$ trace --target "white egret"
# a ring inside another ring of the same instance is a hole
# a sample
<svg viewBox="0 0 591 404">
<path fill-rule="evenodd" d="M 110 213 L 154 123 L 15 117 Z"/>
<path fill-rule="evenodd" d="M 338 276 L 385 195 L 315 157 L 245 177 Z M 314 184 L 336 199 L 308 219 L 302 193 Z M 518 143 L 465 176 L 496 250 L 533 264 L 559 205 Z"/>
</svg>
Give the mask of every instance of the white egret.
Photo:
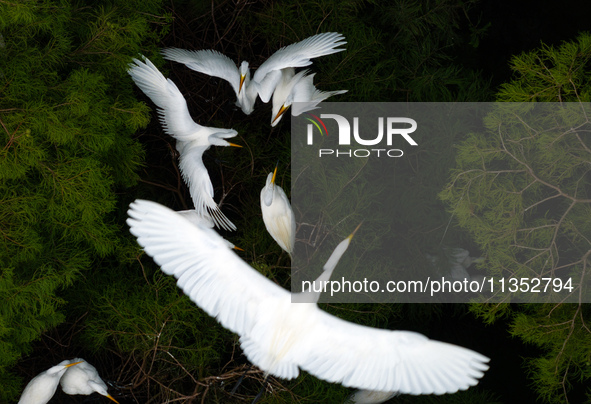
<svg viewBox="0 0 591 404">
<path fill-rule="evenodd" d="M 176 48 L 166 48 L 161 51 L 164 58 L 184 64 L 192 70 L 228 81 L 232 87 L 237 97 L 236 105 L 240 107 L 245 114 L 250 115 L 253 111 L 255 102 L 258 95 L 256 86 L 250 86 L 250 73 L 247 61 L 243 61 L 238 69 L 233 61 L 228 57 L 214 50 L 204 50 L 194 51 Z"/>
<path fill-rule="evenodd" d="M 279 246 L 291 256 L 294 250 L 296 227 L 295 217 L 289 201 L 283 189 L 275 183 L 277 171 L 277 166 L 273 172 L 268 174 L 265 185 L 261 191 L 260 197 L 262 216 L 267 230 L 272 237 L 279 245 Z"/>
<path fill-rule="evenodd" d="M 97 369 L 86 361 L 80 358 L 76 358 L 73 360 L 80 364 L 76 366 L 67 368 L 66 372 L 64 373 L 59 382 L 63 391 L 70 395 L 89 395 L 96 392 L 108 398 L 113 402 L 118 403 L 107 391 L 107 386 L 103 380 L 99 376 Z"/>
<path fill-rule="evenodd" d="M 176 147 L 180 155 L 179 160 L 179 167 L 183 177 L 188 186 L 196 211 L 201 215 L 207 215 L 212 218 L 216 226 L 229 230 L 236 230 L 235 226 L 221 211 L 213 199 L 214 189 L 202 159 L 203 153 L 212 145 L 242 147 L 224 140 L 238 135 L 236 130 L 205 127 L 194 122 L 189 113 L 185 99 L 175 84 L 170 79 L 166 79 L 158 69 L 147 59 L 143 62 L 133 58 L 135 64 L 131 64 L 128 72 L 136 84 L 159 108 L 160 119 L 165 132 L 177 140 Z"/>
<path fill-rule="evenodd" d="M 70 360 L 64 360 L 57 365 L 50 368 L 34 377 L 26 386 L 17 404 L 46 404 L 54 395 L 61 378 L 68 368 L 78 365 L 81 363 Z"/>
<path fill-rule="evenodd" d="M 271 126 L 276 126 L 285 112 L 292 106 L 292 116 L 297 116 L 305 112 L 318 108 L 317 105 L 329 97 L 335 95 L 346 93 L 349 90 L 341 90 L 324 92 L 317 90 L 313 83 L 313 78 L 316 73 L 308 75 L 307 69 L 296 74 L 294 69 L 289 68 L 281 70 L 281 78 L 275 89 L 272 100 L 272 115 Z"/>
<path fill-rule="evenodd" d="M 300 368 L 321 379 L 342 384 L 348 387 L 380 391 L 395 391 L 408 394 L 437 394 L 452 393 L 476 385 L 487 368 L 488 358 L 476 352 L 459 346 L 431 340 L 419 333 L 378 329 L 347 322 L 320 310 L 315 303 L 291 303 L 310 297 L 311 291 L 293 294 L 275 284 L 240 259 L 213 230 L 193 225 L 173 211 L 153 202 L 137 200 L 130 205 L 128 224 L 147 254 L 151 256 L 164 272 L 177 278 L 177 285 L 201 308 L 220 322 L 223 326 L 240 335 L 241 346 L 248 360 L 269 374 L 286 379 L 292 379 L 298 376 Z M 350 242 L 351 236 L 339 244 L 329 259 L 318 282 L 330 279 L 332 270 Z M 317 302 L 318 294 L 312 299 Z"/>
<path fill-rule="evenodd" d="M 248 62 L 243 61 L 238 69 L 233 61 L 225 55 L 213 50 L 207 50 L 193 51 L 176 48 L 167 48 L 162 51 L 164 58 L 170 60 L 185 64 L 189 68 L 198 72 L 223 79 L 230 83 L 237 96 L 237 104 L 245 114 L 250 114 L 253 110 L 257 95 L 267 104 L 281 78 L 281 69 L 307 66 L 311 64 L 311 59 L 345 50 L 336 48 L 347 43 L 342 35 L 338 33 L 330 32 L 315 35 L 293 44 L 283 47 L 273 54 L 259 67 L 251 78 Z"/>
<path fill-rule="evenodd" d="M 439 267 L 442 272 L 454 279 L 462 281 L 466 278 L 469 282 L 472 278 L 467 269 L 474 263 L 479 263 L 484 261 L 484 257 L 471 257 L 469 251 L 459 247 L 441 247 L 441 255 L 436 255 L 426 254 L 426 258 L 431 262 L 432 266 L 436 268 Z"/>
</svg>

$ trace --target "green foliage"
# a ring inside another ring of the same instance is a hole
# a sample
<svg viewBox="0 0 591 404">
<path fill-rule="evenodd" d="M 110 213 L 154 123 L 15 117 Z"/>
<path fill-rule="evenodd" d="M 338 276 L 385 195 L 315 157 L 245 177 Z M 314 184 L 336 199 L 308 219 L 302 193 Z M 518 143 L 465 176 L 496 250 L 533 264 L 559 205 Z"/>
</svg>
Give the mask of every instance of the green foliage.
<svg viewBox="0 0 591 404">
<path fill-rule="evenodd" d="M 195 381 L 211 376 L 210 367 L 214 373 L 223 365 L 219 347 L 234 343 L 235 336 L 217 325 L 215 320 L 197 308 L 187 297 L 180 294 L 173 278 L 165 275 L 157 268 L 144 268 L 143 279 L 118 276 L 126 267 L 115 267 L 94 278 L 107 288 L 91 291 L 82 300 L 80 294 L 72 294 L 72 301 L 76 303 L 76 312 L 82 314 L 87 311 L 89 318 L 81 343 L 100 351 L 107 346 L 127 358 L 129 370 L 135 377 L 142 373 L 142 383 L 150 384 L 154 381 L 167 387 L 159 400 L 164 401 L 177 397 L 174 391 L 189 391 L 196 388 Z M 144 396 L 147 392 L 147 388 L 137 392 Z"/>
<path fill-rule="evenodd" d="M 155 200 L 175 209 L 190 209 L 191 201 L 179 173 L 173 140 L 162 132 L 154 112 L 149 126 L 139 134 L 142 146 L 130 134 L 147 125 L 152 103 L 137 103 L 132 93 L 145 100 L 125 72 L 131 57 L 143 53 L 160 66 L 157 48 L 168 46 L 196 49 L 216 48 L 236 60 L 249 60 L 254 68 L 280 47 L 319 32 L 338 31 L 347 36 L 347 51 L 314 61 L 315 83 L 322 90 L 349 89 L 338 101 L 475 101 L 489 98 L 488 83 L 477 73 L 461 67 L 459 27 L 473 2 L 443 1 L 367 1 L 209 2 L 181 1 L 169 3 L 175 20 L 169 36 L 159 42 L 171 19 L 160 10 L 160 1 L 88 1 L 42 0 L 0 4 L 0 32 L 6 47 L 0 47 L 1 114 L 4 148 L 0 155 L 1 196 L 0 219 L 3 235 L 0 293 L 6 303 L 0 315 L 1 344 L 0 369 L 9 369 L 44 331 L 63 322 L 76 330 L 72 340 L 62 335 L 58 345 L 93 355 L 114 357 L 120 368 L 100 370 L 104 378 L 119 381 L 120 394 L 144 402 L 188 401 L 229 402 L 228 388 L 244 373 L 246 361 L 237 347 L 237 337 L 193 305 L 147 256 L 136 259 L 140 253 L 124 222 L 129 201 L 139 197 Z M 242 149 L 212 148 L 203 157 L 215 188 L 215 199 L 239 230 L 224 236 L 245 250 L 241 257 L 279 284 L 288 288 L 287 257 L 267 234 L 261 219 L 259 194 L 267 175 L 279 161 L 279 184 L 290 194 L 289 117 L 278 128 L 270 129 L 270 107 L 259 102 L 252 115 L 245 116 L 234 107 L 234 94 L 227 84 L 171 63 L 161 71 L 173 79 L 186 98 L 193 118 L 202 125 L 236 128 Z M 409 261 L 423 253 L 425 246 L 439 243 L 449 218 L 435 197 L 447 168 L 453 163 L 455 136 L 451 133 L 425 140 L 430 155 L 413 154 L 399 164 L 400 188 L 406 197 L 394 202 L 400 233 L 384 242 L 398 243 Z M 355 195 L 364 197 L 315 201 L 326 204 L 321 213 L 337 223 L 336 212 L 352 212 L 341 224 L 323 229 L 326 242 L 336 242 L 351 231 L 364 213 L 377 207 L 370 202 L 377 190 L 348 186 L 349 173 L 319 179 L 337 195 Z M 428 319 L 442 314 L 436 308 L 378 305 L 326 306 L 326 310 L 357 323 L 390 328 L 399 327 L 403 309 L 407 323 L 427 327 Z M 266 394 L 260 402 L 341 402 L 351 391 L 308 375 L 289 382 L 269 378 L 274 394 Z M 256 395 L 265 374 L 252 368 L 235 401 Z M 2 373 L 0 400 L 15 398 L 20 388 L 11 373 Z M 477 392 L 459 396 L 428 399 L 461 402 L 462 396 L 485 402 Z M 358 239 L 365 249 L 378 242 L 378 235 Z M 367 221 L 362 230 L 370 235 L 374 227 Z M 381 167 L 356 167 L 378 173 Z M 472 27 L 474 45 L 480 28 Z"/>
<path fill-rule="evenodd" d="M 511 59 L 511 67 L 515 74 L 514 78 L 511 82 L 503 84 L 497 95 L 497 100 L 507 102 L 553 101 L 558 102 L 572 101 L 587 102 L 591 100 L 589 89 L 591 85 L 591 35 L 583 32 L 575 41 L 565 42 L 557 48 L 543 44 L 536 50 L 515 56 Z"/>
<path fill-rule="evenodd" d="M 575 288 L 567 300 L 575 303 L 506 305 L 502 304 L 473 305 L 472 310 L 487 322 L 493 322 L 501 317 L 510 318 L 512 335 L 543 349 L 543 355 L 527 359 L 535 390 L 544 402 L 556 403 L 579 399 L 581 386 L 589 382 L 589 359 L 591 352 L 588 307 L 582 303 L 589 297 L 589 288 L 585 286 L 591 262 L 591 187 L 589 172 L 591 149 L 588 133 L 590 128 L 588 97 L 591 86 L 588 80 L 589 60 L 591 56 L 591 36 L 584 34 L 575 41 L 555 48 L 542 45 L 539 49 L 514 57 L 512 67 L 518 74 L 516 78 L 503 86 L 498 95 L 499 101 L 576 101 L 569 103 L 503 103 L 495 104 L 485 120 L 483 130 L 472 134 L 458 146 L 456 168 L 452 170 L 450 182 L 439 196 L 447 203 L 462 228 L 467 229 L 487 256 L 487 274 L 508 277 L 557 277 L 571 279 Z"/>
<path fill-rule="evenodd" d="M 279 46 L 303 39 L 313 33 L 335 31 L 343 33 L 347 41 L 345 52 L 320 59 L 314 64 L 314 70 L 319 72 L 317 76 L 318 87 L 329 90 L 348 89 L 349 93 L 339 96 L 338 101 L 373 102 L 388 101 L 451 101 L 476 101 L 488 99 L 490 95 L 488 83 L 476 72 L 464 67 L 457 59 L 460 51 L 465 44 L 459 34 L 461 23 L 472 26 L 470 22 L 462 20 L 477 1 L 421 1 L 405 0 L 393 1 L 334 0 L 330 1 L 286 1 L 267 7 L 260 13 L 246 14 L 243 30 L 253 30 L 271 44 L 269 55 Z"/>
<path fill-rule="evenodd" d="M 14 376 L 8 371 L 22 355 L 30 352 L 32 343 L 45 331 L 64 321 L 68 302 L 63 297 L 63 291 L 80 282 L 83 273 L 102 270 L 101 261 L 117 252 L 121 246 L 120 228 L 112 216 L 117 204 L 117 192 L 137 183 L 137 170 L 142 160 L 142 148 L 131 135 L 149 120 L 145 109 L 132 96 L 132 86 L 126 79 L 125 66 L 131 56 L 139 53 L 142 40 L 154 40 L 159 35 L 152 25 L 164 22 L 163 18 L 135 13 L 130 2 L 98 2 L 94 8 L 74 1 L 49 1 L 3 2 L 0 6 L 0 33 L 2 37 L 0 64 L 1 97 L 0 102 L 0 136 L 3 146 L 0 154 L 0 220 L 2 231 L 0 294 L 3 302 L 0 312 L 2 347 L 0 358 L 0 400 L 5 402 L 14 398 L 19 388 Z M 146 11 L 157 12 L 160 2 L 141 2 Z"/>
<path fill-rule="evenodd" d="M 464 15 L 473 6 L 472 2 L 354 1 L 291 1 L 275 3 L 258 13 L 245 13 L 241 27 L 245 35 L 255 35 L 252 42 L 259 44 L 264 39 L 263 51 L 250 57 L 241 54 L 233 59 L 247 59 L 255 66 L 280 47 L 319 32 L 338 31 L 347 39 L 346 51 L 318 59 L 314 62 L 315 82 L 318 88 L 328 90 L 349 89 L 347 93 L 327 101 L 385 102 L 390 101 L 480 101 L 490 97 L 488 82 L 478 74 L 464 67 L 458 59 L 459 50 L 464 45 L 459 34 L 459 25 L 465 22 Z M 303 244 L 315 245 L 319 242 L 337 242 L 363 220 L 362 235 L 355 243 L 365 252 L 397 245 L 397 268 L 405 268 L 409 274 L 426 266 L 422 258 L 425 252 L 437 247 L 443 241 L 453 243 L 463 236 L 445 228 L 451 218 L 437 198 L 441 185 L 445 182 L 447 169 L 453 165 L 455 151 L 453 144 L 459 141 L 458 134 L 469 130 L 458 130 L 420 139 L 421 151 L 409 150 L 396 165 L 396 187 L 404 198 L 392 198 L 386 202 L 375 196 L 383 193 L 378 177 L 390 175 L 381 166 L 345 167 L 342 172 L 327 174 L 320 159 L 310 158 L 306 171 L 318 174 L 314 187 L 326 191 L 322 196 L 297 183 L 294 189 L 300 191 L 294 198 L 304 198 L 311 211 L 296 213 L 297 222 L 302 224 L 297 238 L 306 239 Z M 374 212 L 383 211 L 386 203 L 391 207 L 393 221 L 377 232 L 378 224 L 384 226 L 384 217 L 376 218 Z M 384 268 L 391 268 L 391 263 L 365 262 L 368 258 L 363 256 L 363 265 L 385 274 Z M 356 261 L 352 259 L 338 267 L 348 277 L 355 269 Z M 372 182 L 359 185 L 351 180 L 360 175 L 372 178 Z M 368 218 L 377 219 L 374 224 Z M 309 218 L 309 213 L 318 215 Z"/>
</svg>

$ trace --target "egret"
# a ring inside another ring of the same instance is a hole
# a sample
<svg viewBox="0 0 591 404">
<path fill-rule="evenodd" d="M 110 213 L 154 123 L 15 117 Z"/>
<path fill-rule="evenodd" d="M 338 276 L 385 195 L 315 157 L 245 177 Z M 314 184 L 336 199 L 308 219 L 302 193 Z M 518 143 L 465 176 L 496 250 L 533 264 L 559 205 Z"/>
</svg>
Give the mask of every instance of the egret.
<svg viewBox="0 0 591 404">
<path fill-rule="evenodd" d="M 70 360 L 64 360 L 57 365 L 52 367 L 36 376 L 28 383 L 23 392 L 18 403 L 19 404 L 46 404 L 54 395 L 61 378 L 68 368 L 72 367 L 81 363 Z"/>
<path fill-rule="evenodd" d="M 277 166 L 274 171 L 268 174 L 265 185 L 261 191 L 260 198 L 262 215 L 267 231 L 283 250 L 287 252 L 291 257 L 294 249 L 296 228 L 296 224 L 294 214 L 289 201 L 283 189 L 275 183 L 277 171 Z"/>
<path fill-rule="evenodd" d="M 228 230 L 235 230 L 236 226 L 223 214 L 213 199 L 213 186 L 202 159 L 203 153 L 212 145 L 242 147 L 224 140 L 238 135 L 235 130 L 206 127 L 197 124 L 190 116 L 185 99 L 173 81 L 167 80 L 157 68 L 147 59 L 143 62 L 134 58 L 128 72 L 138 87 L 158 106 L 161 123 L 166 133 L 177 139 L 176 147 L 179 153 L 179 166 L 182 175 L 188 186 L 196 210 L 199 215 L 211 217 L 216 226 Z"/>
<path fill-rule="evenodd" d="M 226 328 L 240 335 L 240 344 L 248 360 L 269 374 L 284 379 L 297 378 L 300 369 L 326 381 L 340 383 L 347 387 L 380 391 L 396 391 L 407 394 L 437 394 L 452 393 L 476 385 L 487 369 L 488 358 L 467 348 L 432 340 L 416 332 L 378 329 L 351 323 L 333 316 L 321 310 L 316 303 L 291 303 L 299 301 L 317 301 L 320 294 L 309 289 L 299 293 L 291 293 L 272 282 L 240 259 L 212 229 L 193 225 L 173 211 L 154 202 L 137 200 L 129 205 L 127 224 L 146 253 L 151 256 L 164 272 L 177 278 L 177 284 L 193 302 L 216 319 Z M 324 271 L 317 280 L 320 284 L 330 278 L 332 271 L 349 244 L 352 234 L 338 245 L 324 267 Z"/>
<path fill-rule="evenodd" d="M 336 48 L 347 43 L 341 33 L 328 32 L 315 35 L 293 44 L 283 47 L 273 54 L 259 67 L 251 78 L 248 62 L 243 61 L 239 69 L 230 58 L 214 50 L 207 50 L 193 51 L 176 48 L 169 48 L 162 50 L 163 58 L 185 64 L 189 68 L 198 72 L 223 79 L 230 83 L 237 97 L 237 104 L 246 115 L 250 114 L 253 110 L 258 95 L 265 104 L 269 101 L 281 77 L 281 70 L 287 68 L 304 67 L 312 64 L 311 59 L 339 52 L 345 50 Z"/>
<path fill-rule="evenodd" d="M 206 50 L 194 51 L 176 48 L 166 48 L 161 51 L 164 58 L 184 64 L 192 70 L 228 81 L 232 87 L 237 97 L 236 105 L 240 107 L 245 114 L 250 115 L 254 109 L 254 105 L 258 95 L 256 86 L 250 86 L 250 75 L 248 62 L 243 61 L 238 69 L 233 61 L 228 57 L 214 50 Z"/>
<path fill-rule="evenodd" d="M 453 279 L 462 281 L 466 278 L 469 282 L 472 278 L 472 277 L 467 270 L 473 263 L 479 263 L 485 261 L 484 257 L 471 257 L 469 251 L 459 247 L 441 247 L 441 254 L 443 257 L 435 255 L 426 254 L 426 258 L 431 262 L 432 266 L 436 268 L 440 266 L 441 261 L 445 261 L 442 266 L 442 271 Z M 446 260 L 442 260 L 444 256 Z"/>
<path fill-rule="evenodd" d="M 77 361 L 78 365 L 73 367 L 69 367 L 63 375 L 59 382 L 63 391 L 70 395 L 89 395 L 96 392 L 108 398 L 113 402 L 118 403 L 107 391 L 107 386 L 103 380 L 99 376 L 97 369 L 86 361 L 80 358 L 75 358 L 74 361 Z"/>
<path fill-rule="evenodd" d="M 313 83 L 313 78 L 316 73 L 308 75 L 307 69 L 296 74 L 294 69 L 289 68 L 281 70 L 281 78 L 274 91 L 272 101 L 272 115 L 271 126 L 273 127 L 277 125 L 281 119 L 282 115 L 292 106 L 292 116 L 298 116 L 303 113 L 317 108 L 318 104 L 331 96 L 345 93 L 349 90 L 341 90 L 324 92 L 317 90 Z"/>
</svg>

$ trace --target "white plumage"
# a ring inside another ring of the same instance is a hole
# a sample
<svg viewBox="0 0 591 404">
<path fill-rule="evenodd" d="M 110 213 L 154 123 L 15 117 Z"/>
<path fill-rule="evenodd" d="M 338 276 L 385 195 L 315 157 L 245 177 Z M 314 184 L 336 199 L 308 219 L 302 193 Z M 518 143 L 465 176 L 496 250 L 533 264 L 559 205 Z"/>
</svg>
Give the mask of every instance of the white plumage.
<svg viewBox="0 0 591 404">
<path fill-rule="evenodd" d="M 189 113 L 185 99 L 175 84 L 170 79 L 166 79 L 156 67 L 147 58 L 144 62 L 134 59 L 134 64 L 130 65 L 128 72 L 138 87 L 158 106 L 161 123 L 166 133 L 177 139 L 176 147 L 180 155 L 179 160 L 179 167 L 183 177 L 188 186 L 196 210 L 199 215 L 211 217 L 216 226 L 229 230 L 236 230 L 235 226 L 221 211 L 213 199 L 214 191 L 211 181 L 202 159 L 202 155 L 211 145 L 222 146 L 239 146 L 224 140 L 238 135 L 236 130 L 205 127 L 194 122 Z"/>
<path fill-rule="evenodd" d="M 107 387 L 103 380 L 100 377 L 96 368 L 81 358 L 76 358 L 72 360 L 79 363 L 77 366 L 69 367 L 61 378 L 60 383 L 63 391 L 70 395 L 89 395 L 96 392 L 108 398 L 113 402 L 118 403 L 107 391 Z"/>
<path fill-rule="evenodd" d="M 379 404 L 384 402 L 397 395 L 397 392 L 387 392 L 367 390 L 356 390 L 345 402 L 345 404 Z"/>
<path fill-rule="evenodd" d="M 437 394 L 452 393 L 476 385 L 487 369 L 488 358 L 471 350 L 451 344 L 430 340 L 423 335 L 414 332 L 377 329 L 347 322 L 320 310 L 315 303 L 292 303 L 292 299 L 302 301 L 306 292 L 293 295 L 270 281 L 239 258 L 212 229 L 195 226 L 173 211 L 156 203 L 138 200 L 130 204 L 128 224 L 147 254 L 151 256 L 164 272 L 177 278 L 177 285 L 201 308 L 220 322 L 223 326 L 240 335 L 241 346 L 248 359 L 266 372 L 280 378 L 291 379 L 297 377 L 300 368 L 324 380 L 362 389 L 381 391 L 395 391 L 408 394 Z M 337 246 L 318 281 L 329 279 L 333 269 L 350 242 L 351 235 Z"/>
<path fill-rule="evenodd" d="M 188 210 L 176 211 L 176 213 L 182 216 L 187 220 L 196 226 L 199 226 L 209 228 L 213 228 L 214 224 L 213 219 L 208 215 L 204 216 L 198 214 L 196 210 L 192 209 Z M 228 247 L 232 249 L 243 250 L 237 247 L 232 243 L 224 238 L 223 240 L 225 241 Z"/>
<path fill-rule="evenodd" d="M 276 126 L 279 122 L 286 111 L 291 107 L 293 116 L 298 116 L 303 113 L 318 108 L 317 105 L 329 97 L 335 95 L 346 93 L 348 90 L 341 90 L 324 92 L 317 90 L 313 83 L 314 74 L 310 74 L 305 70 L 295 74 L 295 70 L 291 68 L 281 70 L 281 77 L 274 91 L 272 101 L 272 117 L 271 126 Z"/>
<path fill-rule="evenodd" d="M 77 362 L 70 360 L 64 360 L 57 365 L 50 368 L 34 377 L 26 386 L 19 400 L 18 404 L 46 404 L 54 395 L 61 378 L 68 368 L 78 365 L 81 362 Z"/>
<path fill-rule="evenodd" d="M 280 247 L 291 256 L 294 249 L 296 228 L 295 217 L 288 198 L 282 188 L 275 183 L 277 168 L 273 172 L 268 174 L 265 185 L 261 191 L 260 197 L 262 216 L 267 230 Z"/>
<path fill-rule="evenodd" d="M 345 49 L 337 49 L 338 46 L 346 44 L 342 35 L 338 33 L 330 32 L 315 35 L 280 49 L 272 55 L 259 67 L 251 78 L 248 62 L 243 61 L 239 69 L 230 58 L 214 50 L 207 50 L 193 51 L 175 48 L 167 48 L 162 51 L 164 58 L 184 64 L 193 70 L 229 81 L 237 97 L 237 104 L 245 114 L 251 114 L 258 95 L 264 103 L 269 101 L 281 78 L 281 69 L 309 66 L 312 62 L 311 59 L 339 52 Z"/>
</svg>

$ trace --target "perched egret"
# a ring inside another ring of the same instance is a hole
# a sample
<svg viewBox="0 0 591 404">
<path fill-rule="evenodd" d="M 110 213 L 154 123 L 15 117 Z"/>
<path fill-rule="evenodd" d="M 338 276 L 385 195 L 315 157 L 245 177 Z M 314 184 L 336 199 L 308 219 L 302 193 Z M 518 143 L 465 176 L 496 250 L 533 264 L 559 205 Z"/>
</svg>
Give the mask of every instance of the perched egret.
<svg viewBox="0 0 591 404">
<path fill-rule="evenodd" d="M 68 368 L 72 367 L 81 363 L 70 360 L 64 360 L 57 365 L 50 368 L 34 377 L 27 385 L 24 390 L 18 403 L 19 404 L 46 404 L 54 395 L 61 378 Z"/>
<path fill-rule="evenodd" d="M 128 72 L 138 87 L 158 106 L 161 123 L 165 131 L 177 140 L 176 147 L 179 153 L 179 167 L 183 177 L 188 186 L 196 210 L 199 215 L 211 217 L 216 226 L 229 230 L 236 230 L 235 226 L 221 211 L 213 199 L 213 186 L 202 159 L 203 153 L 212 145 L 242 147 L 224 140 L 238 135 L 236 130 L 205 127 L 194 122 L 189 113 L 185 99 L 175 84 L 170 79 L 166 79 L 156 67 L 147 59 L 143 62 L 133 58 L 135 64 L 131 64 Z"/>
<path fill-rule="evenodd" d="M 281 70 L 287 68 L 304 67 L 312 64 L 311 59 L 345 50 L 336 48 L 347 43 L 342 35 L 338 33 L 330 32 L 315 35 L 293 44 L 283 47 L 273 54 L 259 67 L 251 78 L 248 62 L 243 61 L 238 69 L 230 58 L 214 50 L 207 50 L 193 51 L 175 48 L 167 48 L 162 51 L 164 58 L 170 60 L 185 64 L 189 68 L 198 72 L 223 79 L 230 83 L 237 96 L 237 104 L 245 114 L 251 114 L 258 94 L 264 103 L 269 101 L 281 77 Z"/>
<path fill-rule="evenodd" d="M 452 393 L 476 385 L 487 369 L 488 358 L 476 352 L 456 345 L 430 340 L 423 335 L 415 332 L 378 329 L 347 322 L 322 311 L 315 303 L 291 303 L 297 301 L 305 301 L 311 294 L 316 302 L 321 293 L 308 290 L 293 294 L 275 284 L 247 264 L 229 249 L 217 233 L 211 229 L 193 225 L 172 210 L 153 202 L 137 200 L 130 205 L 127 223 L 140 244 L 166 274 L 173 275 L 178 279 L 177 284 L 197 305 L 220 322 L 223 326 L 240 335 L 240 344 L 248 360 L 269 374 L 286 379 L 292 379 L 298 376 L 300 368 L 323 380 L 340 383 L 348 387 L 380 391 L 395 391 L 408 394 L 437 394 Z M 352 234 L 339 244 L 329 259 L 317 281 L 322 282 L 330 278 L 332 271 L 351 240 Z"/>
<path fill-rule="evenodd" d="M 436 255 L 426 254 L 426 257 L 436 269 L 438 266 L 447 276 L 451 276 L 453 279 L 462 281 L 466 279 L 470 281 L 472 278 L 467 269 L 474 263 L 479 263 L 484 261 L 484 257 L 471 257 L 469 251 L 459 247 L 442 247 L 440 256 Z"/>
<path fill-rule="evenodd" d="M 107 386 L 100 377 L 96 368 L 87 362 L 80 358 L 76 358 L 73 360 L 80 364 L 76 366 L 67 368 L 66 372 L 64 373 L 59 382 L 63 391 L 70 395 L 89 395 L 96 392 L 108 398 L 113 402 L 118 403 L 107 391 Z"/>
<path fill-rule="evenodd" d="M 277 166 L 273 172 L 268 174 L 265 185 L 261 191 L 260 197 L 262 214 L 263 220 L 267 230 L 272 237 L 279 245 L 284 250 L 291 256 L 294 250 L 296 227 L 294 214 L 289 201 L 283 189 L 275 183 L 277 171 Z"/>
<path fill-rule="evenodd" d="M 306 70 L 300 72 L 296 74 L 294 69 L 289 68 L 281 70 L 281 78 L 277 85 L 272 97 L 272 115 L 271 126 L 276 126 L 285 112 L 292 106 L 292 116 L 297 116 L 305 112 L 318 108 L 317 105 L 330 96 L 346 93 L 349 90 L 341 90 L 324 92 L 317 90 L 312 81 L 315 74 L 308 75 Z"/>
</svg>

